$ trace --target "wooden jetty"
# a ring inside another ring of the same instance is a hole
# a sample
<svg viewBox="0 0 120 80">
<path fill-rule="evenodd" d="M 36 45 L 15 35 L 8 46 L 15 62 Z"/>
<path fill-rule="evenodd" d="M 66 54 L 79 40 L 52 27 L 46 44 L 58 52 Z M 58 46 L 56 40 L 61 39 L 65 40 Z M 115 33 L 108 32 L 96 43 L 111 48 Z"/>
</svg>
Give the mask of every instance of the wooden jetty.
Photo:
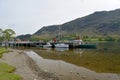
<svg viewBox="0 0 120 80">
<path fill-rule="evenodd" d="M 47 43 L 36 42 L 24 41 L 20 41 L 22 42 L 10 42 L 8 43 L 10 47 L 44 47 L 42 46 L 46 44 Z M 68 44 L 70 49 L 75 48 L 96 48 L 96 44 L 85 44 L 75 45 L 72 43 L 66 43 L 64 44 Z M 49 43 L 52 45 L 51 48 L 55 48 L 55 44 L 58 44 L 56 43 Z"/>
</svg>

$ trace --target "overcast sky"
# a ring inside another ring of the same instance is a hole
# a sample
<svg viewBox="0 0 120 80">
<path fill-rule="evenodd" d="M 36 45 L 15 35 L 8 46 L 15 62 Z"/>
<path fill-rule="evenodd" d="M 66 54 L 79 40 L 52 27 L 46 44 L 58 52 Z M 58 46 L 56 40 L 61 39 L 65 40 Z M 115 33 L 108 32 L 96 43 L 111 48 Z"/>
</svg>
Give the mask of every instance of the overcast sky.
<svg viewBox="0 0 120 80">
<path fill-rule="evenodd" d="M 75 19 L 78 18 L 88 15 L 96 11 L 100 11 L 107 10 L 107 11 L 116 9 L 120 8 L 120 0 L 0 0 L 0 28 L 4 29 L 9 28 L 14 29 L 12 30 L 16 31 L 17 35 L 24 34 L 32 34 L 36 32 L 38 30 L 44 26 L 59 24 L 63 24 L 64 23 Z"/>
</svg>

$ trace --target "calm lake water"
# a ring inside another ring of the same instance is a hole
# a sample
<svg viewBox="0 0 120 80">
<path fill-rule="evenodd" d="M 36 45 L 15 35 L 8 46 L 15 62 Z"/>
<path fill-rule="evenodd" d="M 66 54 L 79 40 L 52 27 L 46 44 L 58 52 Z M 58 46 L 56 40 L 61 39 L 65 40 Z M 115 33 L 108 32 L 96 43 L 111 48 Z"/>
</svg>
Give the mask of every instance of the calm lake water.
<svg viewBox="0 0 120 80">
<path fill-rule="evenodd" d="M 61 78 L 63 78 L 59 80 L 120 80 L 120 42 L 100 42 L 102 43 L 97 43 L 97 49 L 69 49 L 71 50 L 64 48 L 65 49 L 60 48 L 56 49 L 42 49 L 44 48 L 31 49 L 29 49 L 33 51 L 28 52 L 28 56 L 29 56 L 37 63 L 40 68 L 47 72 L 50 72 L 56 74 Z"/>
<path fill-rule="evenodd" d="M 33 50 L 37 53 L 42 57 L 46 59 L 59 60 L 65 61 L 65 62 L 73 64 L 81 67 L 81 66 L 94 71 L 101 73 L 120 73 L 120 42 L 101 42 L 103 43 L 98 43 L 97 45 L 97 49 L 70 49 L 72 50 L 66 49 L 41 49 Z"/>
</svg>

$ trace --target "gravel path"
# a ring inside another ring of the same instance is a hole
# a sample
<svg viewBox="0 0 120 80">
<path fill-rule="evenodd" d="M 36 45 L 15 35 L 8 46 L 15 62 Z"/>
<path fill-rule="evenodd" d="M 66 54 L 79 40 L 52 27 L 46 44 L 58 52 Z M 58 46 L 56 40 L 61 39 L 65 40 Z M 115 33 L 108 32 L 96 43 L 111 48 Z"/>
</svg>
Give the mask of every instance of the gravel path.
<svg viewBox="0 0 120 80">
<path fill-rule="evenodd" d="M 20 76 L 24 79 L 21 80 L 60 80 L 52 74 L 50 73 L 46 73 L 40 70 L 37 66 L 29 57 L 25 55 L 23 51 L 17 50 L 11 50 L 11 52 L 7 53 L 6 52 L 0 60 L 0 62 L 3 62 L 8 63 L 8 64 L 16 67 L 16 70 L 13 72 L 16 74 L 22 75 Z"/>
</svg>

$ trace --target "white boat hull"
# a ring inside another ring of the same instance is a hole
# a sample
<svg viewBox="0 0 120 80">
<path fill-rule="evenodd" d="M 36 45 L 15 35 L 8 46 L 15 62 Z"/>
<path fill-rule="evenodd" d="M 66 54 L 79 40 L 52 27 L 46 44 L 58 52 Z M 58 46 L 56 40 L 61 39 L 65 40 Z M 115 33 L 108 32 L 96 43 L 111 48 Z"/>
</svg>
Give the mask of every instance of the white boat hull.
<svg viewBox="0 0 120 80">
<path fill-rule="evenodd" d="M 68 44 L 58 43 L 59 44 L 55 44 L 55 48 L 68 48 L 70 46 Z"/>
<path fill-rule="evenodd" d="M 43 45 L 43 48 L 50 48 L 52 45 L 49 43 L 45 44 L 47 45 Z"/>
</svg>

